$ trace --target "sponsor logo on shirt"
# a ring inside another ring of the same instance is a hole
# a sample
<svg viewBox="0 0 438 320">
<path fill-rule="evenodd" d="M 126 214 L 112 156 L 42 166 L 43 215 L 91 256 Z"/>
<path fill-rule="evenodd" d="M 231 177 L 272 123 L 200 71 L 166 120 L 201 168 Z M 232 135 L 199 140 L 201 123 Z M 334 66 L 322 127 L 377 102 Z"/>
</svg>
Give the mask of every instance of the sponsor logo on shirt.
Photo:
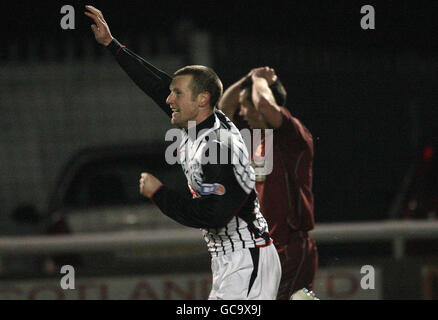
<svg viewBox="0 0 438 320">
<path fill-rule="evenodd" d="M 212 184 L 202 184 L 201 187 L 201 194 L 203 195 L 207 195 L 212 194 L 221 195 L 225 194 L 225 188 L 223 185 L 216 183 Z"/>
</svg>

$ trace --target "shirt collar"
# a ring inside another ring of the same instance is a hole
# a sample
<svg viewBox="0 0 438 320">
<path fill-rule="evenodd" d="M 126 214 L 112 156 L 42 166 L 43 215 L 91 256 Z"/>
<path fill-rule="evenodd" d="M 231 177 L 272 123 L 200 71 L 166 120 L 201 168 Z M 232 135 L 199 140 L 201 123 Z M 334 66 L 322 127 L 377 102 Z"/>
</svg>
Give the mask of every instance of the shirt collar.
<svg viewBox="0 0 438 320">
<path fill-rule="evenodd" d="M 218 129 L 220 127 L 220 123 L 219 120 L 216 115 L 214 111 L 213 113 L 204 120 L 189 129 L 184 128 L 183 130 L 185 134 L 189 136 L 192 141 L 197 140 L 202 137 L 203 137 L 207 134 L 212 130 Z"/>
</svg>

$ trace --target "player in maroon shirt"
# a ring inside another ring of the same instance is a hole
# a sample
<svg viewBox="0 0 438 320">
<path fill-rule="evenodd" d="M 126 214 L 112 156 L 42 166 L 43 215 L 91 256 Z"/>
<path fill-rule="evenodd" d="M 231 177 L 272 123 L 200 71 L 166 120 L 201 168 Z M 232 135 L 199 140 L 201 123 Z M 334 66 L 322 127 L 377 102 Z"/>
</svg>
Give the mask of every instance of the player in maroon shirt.
<svg viewBox="0 0 438 320">
<path fill-rule="evenodd" d="M 308 129 L 285 108 L 286 92 L 274 70 L 267 67 L 254 69 L 247 75 L 229 87 L 225 92 L 219 104 L 219 108 L 235 123 L 238 128 L 262 129 L 273 128 L 273 141 L 271 146 L 262 138 L 259 146 L 253 150 L 253 158 L 273 151 L 273 169 L 270 174 L 263 176 L 258 176 L 256 187 L 263 214 L 268 223 L 270 233 L 280 257 L 282 268 L 282 276 L 277 299 L 290 299 L 293 294 L 304 287 L 311 291 L 318 263 L 318 255 L 315 241 L 308 233 L 314 226 L 312 182 L 313 146 L 313 138 Z"/>
</svg>

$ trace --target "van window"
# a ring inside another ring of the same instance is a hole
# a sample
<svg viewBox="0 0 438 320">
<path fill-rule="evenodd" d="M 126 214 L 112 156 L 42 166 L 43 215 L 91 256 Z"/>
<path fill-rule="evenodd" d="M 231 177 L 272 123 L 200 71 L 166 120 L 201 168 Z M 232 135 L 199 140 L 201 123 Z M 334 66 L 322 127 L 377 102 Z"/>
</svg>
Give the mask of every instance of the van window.
<svg viewBox="0 0 438 320">
<path fill-rule="evenodd" d="M 63 203 L 68 207 L 81 208 L 88 207 L 118 205 L 138 204 L 151 201 L 139 193 L 139 181 L 141 172 L 148 172 L 152 174 L 165 184 L 178 191 L 188 194 L 186 180 L 179 165 L 175 165 L 171 166 L 165 163 L 162 156 L 148 156 L 141 157 L 105 159 L 88 163 L 81 167 L 73 179 L 71 184 L 67 189 Z"/>
</svg>

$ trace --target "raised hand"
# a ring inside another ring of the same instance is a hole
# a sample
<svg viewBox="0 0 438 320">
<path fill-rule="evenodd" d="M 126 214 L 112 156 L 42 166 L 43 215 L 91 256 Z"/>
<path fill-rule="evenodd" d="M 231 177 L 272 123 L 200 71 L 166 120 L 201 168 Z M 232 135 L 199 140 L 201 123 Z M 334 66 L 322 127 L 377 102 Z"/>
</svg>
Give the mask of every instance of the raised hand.
<svg viewBox="0 0 438 320">
<path fill-rule="evenodd" d="M 89 5 L 85 6 L 88 11 L 84 13 L 96 23 L 91 25 L 91 28 L 94 34 L 96 41 L 104 46 L 108 46 L 111 42 L 113 38 L 110 32 L 108 25 L 105 20 L 101 11 L 94 7 Z"/>
</svg>

